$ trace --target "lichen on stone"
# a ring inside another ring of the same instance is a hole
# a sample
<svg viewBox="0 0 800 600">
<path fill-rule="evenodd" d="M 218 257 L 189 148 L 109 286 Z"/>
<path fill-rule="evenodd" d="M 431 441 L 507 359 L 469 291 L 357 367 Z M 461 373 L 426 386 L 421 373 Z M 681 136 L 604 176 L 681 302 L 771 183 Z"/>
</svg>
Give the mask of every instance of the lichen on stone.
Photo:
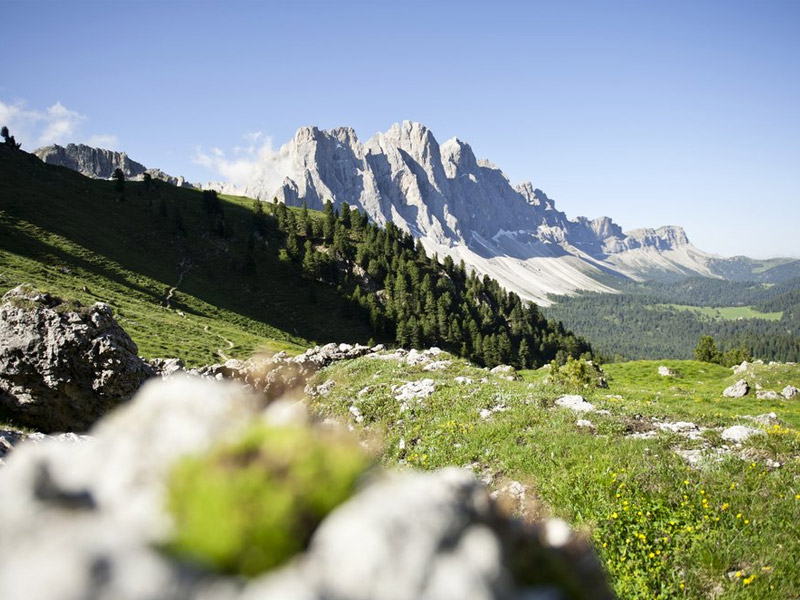
<svg viewBox="0 0 800 600">
<path fill-rule="evenodd" d="M 205 455 L 185 458 L 173 469 L 168 488 L 168 508 L 174 520 L 175 532 L 168 549 L 175 554 L 198 562 L 218 571 L 253 576 L 277 566 L 306 548 L 315 529 L 326 515 L 351 495 L 358 479 L 368 466 L 369 459 L 355 442 L 329 432 L 313 431 L 309 428 L 256 425 L 247 430 L 239 439 L 219 446 Z"/>
</svg>

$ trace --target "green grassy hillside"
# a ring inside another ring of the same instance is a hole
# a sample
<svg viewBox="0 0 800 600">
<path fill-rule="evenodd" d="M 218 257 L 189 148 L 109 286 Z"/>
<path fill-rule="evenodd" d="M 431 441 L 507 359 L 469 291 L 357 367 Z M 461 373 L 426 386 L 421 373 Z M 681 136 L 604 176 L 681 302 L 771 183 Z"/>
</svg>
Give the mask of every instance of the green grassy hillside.
<svg viewBox="0 0 800 600">
<path fill-rule="evenodd" d="M 299 268 L 280 253 L 284 237 L 270 220 L 258 243 L 252 244 L 253 201 L 240 198 L 223 198 L 224 230 L 219 236 L 220 218 L 205 211 L 200 192 L 159 183 L 125 182 L 123 201 L 111 182 L 90 180 L 68 169 L 45 165 L 31 155 L 1 148 L 0 162 L 0 290 L 6 290 L 23 282 L 87 303 L 104 301 L 110 304 L 145 356 L 180 356 L 192 364 L 220 361 L 221 355 L 245 358 L 258 348 L 298 350 L 314 342 L 341 341 L 367 341 L 372 334 L 369 325 L 351 315 L 349 300 L 342 299 L 334 287 L 304 279 Z"/>
<path fill-rule="evenodd" d="M 742 376 L 720 366 L 692 361 L 642 361 L 607 365 L 608 389 L 578 390 L 548 385 L 548 369 L 522 372 L 522 380 L 511 382 L 446 355 L 435 358 L 453 362 L 433 372 L 395 360 L 362 359 L 336 365 L 319 374 L 314 384 L 329 379 L 335 382 L 328 395 L 317 397 L 313 405 L 320 414 L 346 420 L 371 441 L 379 440 L 385 465 L 432 469 L 450 465 L 469 467 L 498 491 L 514 480 L 526 486 L 525 498 L 513 497 L 510 505 L 530 518 L 545 514 L 561 516 L 593 541 L 620 599 L 734 598 L 760 600 L 794 598 L 800 594 L 800 538 L 793 533 L 800 518 L 800 400 L 758 400 L 752 394 L 740 399 L 723 398 L 722 390 L 742 377 L 766 390 L 779 391 L 789 383 L 800 388 L 800 367 L 793 365 L 754 365 Z M 560 394 L 581 393 L 598 411 L 579 414 L 554 405 Z M 760 432 L 739 446 L 721 439 L 722 430 L 733 425 L 744 425 Z M 431 395 L 400 401 L 401 386 L 428 379 Z M 659 365 L 669 366 L 676 374 L 668 378 L 657 374 Z M 751 418 L 773 412 L 777 418 L 755 421 Z"/>
<path fill-rule="evenodd" d="M 260 348 L 296 350 L 313 343 L 386 341 L 405 346 L 442 346 L 482 364 L 509 362 L 521 367 L 540 366 L 558 356 L 591 354 L 590 345 L 555 322 L 547 321 L 535 305 L 527 305 L 486 276 L 482 277 L 447 258 L 441 263 L 426 254 L 420 242 L 390 223 L 385 228 L 370 223 L 365 215 L 343 205 L 339 214 L 328 201 L 321 212 L 173 187 L 157 181 L 123 183 L 91 180 L 67 169 L 45 165 L 31 155 L 2 146 L 0 158 L 0 291 L 25 282 L 84 303 L 102 300 L 111 304 L 145 356 L 178 356 L 193 364 L 249 355 Z"/>
</svg>

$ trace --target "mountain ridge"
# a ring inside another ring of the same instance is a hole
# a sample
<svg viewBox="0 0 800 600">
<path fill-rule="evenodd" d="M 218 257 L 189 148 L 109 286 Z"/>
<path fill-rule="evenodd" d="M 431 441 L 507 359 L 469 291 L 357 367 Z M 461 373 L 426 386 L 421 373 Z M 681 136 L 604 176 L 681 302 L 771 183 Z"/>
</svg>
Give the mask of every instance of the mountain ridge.
<svg viewBox="0 0 800 600">
<path fill-rule="evenodd" d="M 345 203 L 364 211 L 377 223 L 391 221 L 420 239 L 428 251 L 451 256 L 501 281 L 504 286 L 526 298 L 547 305 L 549 293 L 573 293 L 580 289 L 608 292 L 615 290 L 601 281 L 610 273 L 621 279 L 638 279 L 643 266 L 668 272 L 713 275 L 705 264 L 713 256 L 693 248 L 682 228 L 669 226 L 625 233 L 610 217 L 569 219 L 545 193 L 529 182 L 513 185 L 501 170 L 484 159 L 478 160 L 470 145 L 455 137 L 439 144 L 431 131 L 421 124 L 405 120 L 361 143 L 353 128 L 341 127 L 326 131 L 313 126 L 299 128 L 293 139 L 259 165 L 255 177 L 239 192 L 267 201 L 273 198 L 290 205 L 321 208 L 324 200 L 329 198 L 338 209 Z M 618 255 L 641 249 L 658 251 L 658 260 L 652 260 L 646 252 L 619 259 Z"/>
<path fill-rule="evenodd" d="M 768 280 L 790 277 L 800 270 L 800 261 L 760 261 L 725 258 L 697 249 L 681 226 L 671 225 L 625 231 L 609 216 L 569 218 L 546 193 L 529 182 L 512 184 L 506 174 L 487 159 L 478 159 L 470 145 L 456 137 L 439 144 L 430 129 L 419 123 L 404 120 L 362 142 L 352 127 L 337 127 L 327 131 L 314 126 L 299 127 L 292 139 L 275 152 L 261 156 L 249 181 L 240 186 L 224 182 L 208 182 L 202 188 L 269 201 L 275 198 L 288 205 L 321 209 L 328 198 L 339 211 L 345 203 L 366 213 L 372 221 L 383 226 L 390 221 L 420 240 L 428 252 L 450 257 L 500 281 L 503 286 L 529 300 L 548 306 L 551 295 L 570 295 L 584 291 L 613 293 L 622 281 L 670 280 L 693 276 Z"/>
<path fill-rule="evenodd" d="M 175 177 L 167 174 L 156 168 L 147 168 L 142 164 L 129 158 L 127 153 L 79 144 L 70 143 L 65 146 L 55 144 L 39 148 L 33 151 L 34 155 L 47 164 L 62 166 L 72 169 L 88 177 L 98 179 L 110 179 L 117 168 L 121 170 L 127 179 L 141 181 L 146 173 L 154 179 L 161 180 L 176 186 L 193 188 L 198 187 L 188 182 L 181 176 Z"/>
</svg>

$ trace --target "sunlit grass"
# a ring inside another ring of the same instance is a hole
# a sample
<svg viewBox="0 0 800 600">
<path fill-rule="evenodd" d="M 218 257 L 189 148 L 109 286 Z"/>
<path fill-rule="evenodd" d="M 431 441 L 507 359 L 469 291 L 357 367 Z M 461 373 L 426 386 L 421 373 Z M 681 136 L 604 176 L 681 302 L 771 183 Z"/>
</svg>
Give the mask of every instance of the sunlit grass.
<svg viewBox="0 0 800 600">
<path fill-rule="evenodd" d="M 800 516 L 800 408 L 797 401 L 760 401 L 750 396 L 735 400 L 722 398 L 722 389 L 740 377 L 771 387 L 786 382 L 800 387 L 800 367 L 787 365 L 754 365 L 747 374 L 735 375 L 728 368 L 691 361 L 643 361 L 607 365 L 610 388 L 584 391 L 586 399 L 611 414 L 588 413 L 595 431 L 576 426 L 577 414 L 554 407 L 554 400 L 565 391 L 545 384 L 546 370 L 524 372 L 521 381 L 506 381 L 456 359 L 447 371 L 428 373 L 417 367 L 365 358 L 331 367 L 318 376 L 317 383 L 329 378 L 336 382 L 329 395 L 314 400 L 315 411 L 349 421 L 370 439 L 381 438 L 385 465 L 432 469 L 450 465 L 465 466 L 498 482 L 516 480 L 526 483 L 537 514 L 558 515 L 591 538 L 620 598 L 791 598 L 800 594 L 800 569 L 794 558 L 800 554 L 800 538 L 792 534 Z M 735 451 L 691 468 L 673 451 L 680 448 L 706 448 L 711 454 L 723 445 L 717 429 L 735 424 L 747 424 L 765 432 Z M 671 421 L 689 420 L 714 428 L 697 443 L 663 431 L 649 439 L 628 438 L 630 421 L 649 416 Z M 391 387 L 426 377 L 435 381 L 435 393 L 403 409 Z M 760 426 L 744 417 L 775 411 L 780 424 Z M 658 376 L 659 364 L 677 371 L 677 377 Z M 356 406 L 364 421 L 356 424 L 349 407 Z M 480 409 L 496 409 L 488 419 L 480 418 Z M 473 383 L 455 383 L 455 376 L 469 377 Z"/>
</svg>

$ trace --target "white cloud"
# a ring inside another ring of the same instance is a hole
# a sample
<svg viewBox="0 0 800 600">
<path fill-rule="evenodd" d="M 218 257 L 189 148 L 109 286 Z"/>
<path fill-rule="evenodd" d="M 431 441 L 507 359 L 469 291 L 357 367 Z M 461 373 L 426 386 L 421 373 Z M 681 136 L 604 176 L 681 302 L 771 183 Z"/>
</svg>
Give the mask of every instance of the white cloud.
<svg viewBox="0 0 800 600">
<path fill-rule="evenodd" d="M 113 150 L 118 150 L 118 140 L 117 136 L 110 134 L 95 134 L 88 138 L 85 143 L 89 146 Z"/>
<path fill-rule="evenodd" d="M 74 140 L 76 132 L 80 124 L 86 117 L 73 110 L 69 110 L 59 102 L 46 109 L 41 119 L 45 126 L 38 139 L 38 145 L 46 145 L 56 143 L 66 143 Z"/>
<path fill-rule="evenodd" d="M 271 192 L 278 189 L 286 177 L 294 174 L 292 162 L 285 147 L 278 150 L 273 149 L 271 138 L 262 132 L 249 132 L 242 136 L 248 145 L 233 147 L 231 159 L 222 149 L 214 147 L 207 151 L 197 147 L 193 161 L 213 172 L 214 176 L 243 189 L 252 186 Z"/>
<path fill-rule="evenodd" d="M 90 145 L 102 145 L 109 146 L 118 144 L 116 136 L 107 134 L 85 137 L 81 132 L 81 127 L 89 119 L 80 113 L 65 106 L 59 101 L 44 109 L 29 108 L 23 100 L 13 103 L 6 103 L 0 100 L 0 124 L 8 126 L 12 134 L 19 141 L 30 150 L 35 146 L 42 146 L 52 144 L 63 144 L 84 141 Z"/>
</svg>

